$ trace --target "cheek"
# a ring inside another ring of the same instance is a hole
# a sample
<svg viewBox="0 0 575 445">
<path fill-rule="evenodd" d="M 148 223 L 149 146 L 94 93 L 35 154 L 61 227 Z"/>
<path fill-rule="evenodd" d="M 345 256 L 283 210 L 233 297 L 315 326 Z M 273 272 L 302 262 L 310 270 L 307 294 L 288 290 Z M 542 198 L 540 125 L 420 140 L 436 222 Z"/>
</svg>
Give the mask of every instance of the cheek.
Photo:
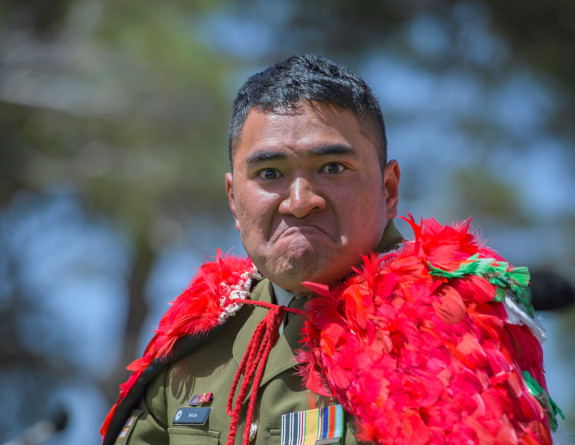
<svg viewBox="0 0 575 445">
<path fill-rule="evenodd" d="M 344 188 L 340 191 L 336 197 L 342 205 L 351 211 L 367 215 L 376 214 L 380 208 L 385 204 L 385 190 L 379 181 L 375 178 L 365 177 L 362 181 L 357 181 L 352 187 Z"/>
<path fill-rule="evenodd" d="M 238 198 L 235 201 L 235 206 L 237 215 L 240 220 L 242 220 L 247 216 L 245 215 L 249 215 L 249 205 L 247 205 L 244 199 Z"/>
<path fill-rule="evenodd" d="M 262 234 L 268 221 L 270 212 L 269 207 L 266 203 L 265 199 L 261 199 L 261 196 L 254 194 L 246 194 L 236 201 L 236 215 L 241 227 L 242 237 L 251 238 L 256 238 Z"/>
<path fill-rule="evenodd" d="M 242 217 L 246 215 L 249 215 L 254 212 L 254 207 L 257 206 L 258 200 L 255 193 L 251 189 L 248 184 L 243 184 L 240 186 L 238 185 L 235 190 L 235 204 L 238 215 Z"/>
<path fill-rule="evenodd" d="M 343 212 L 339 213 L 343 219 L 342 224 L 357 237 L 366 240 L 372 241 L 372 238 L 378 238 L 387 222 L 385 203 L 385 197 L 383 193 L 365 193 L 365 188 L 363 192 L 358 192 L 349 198 Z"/>
</svg>

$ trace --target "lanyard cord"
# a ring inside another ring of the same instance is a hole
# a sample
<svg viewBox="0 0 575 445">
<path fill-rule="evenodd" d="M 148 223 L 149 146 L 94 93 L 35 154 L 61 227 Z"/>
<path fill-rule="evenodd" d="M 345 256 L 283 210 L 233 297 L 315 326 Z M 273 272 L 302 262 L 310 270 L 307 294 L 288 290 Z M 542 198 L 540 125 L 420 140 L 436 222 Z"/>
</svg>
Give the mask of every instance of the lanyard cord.
<svg viewBox="0 0 575 445">
<path fill-rule="evenodd" d="M 226 445 L 233 445 L 238 427 L 242 406 L 250 389 L 252 390 L 247 412 L 242 444 L 247 445 L 249 441 L 249 432 L 257 399 L 257 394 L 263 375 L 268 357 L 279 336 L 278 330 L 285 312 L 289 312 L 305 316 L 305 311 L 264 302 L 241 299 L 235 299 L 234 302 L 241 304 L 255 305 L 269 309 L 268 313 L 258 325 L 251 338 L 246 351 L 236 373 L 227 402 L 227 412 L 232 418 L 228 437 Z M 240 379 L 243 374 L 243 380 L 234 406 L 233 399 Z"/>
</svg>

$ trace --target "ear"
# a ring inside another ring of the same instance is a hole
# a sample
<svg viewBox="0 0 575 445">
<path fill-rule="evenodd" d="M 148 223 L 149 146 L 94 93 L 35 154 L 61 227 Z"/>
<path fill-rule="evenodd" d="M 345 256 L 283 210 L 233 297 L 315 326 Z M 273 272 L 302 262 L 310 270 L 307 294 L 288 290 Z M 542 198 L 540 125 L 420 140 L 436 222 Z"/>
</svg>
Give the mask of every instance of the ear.
<svg viewBox="0 0 575 445">
<path fill-rule="evenodd" d="M 226 173 L 225 177 L 226 185 L 226 190 L 228 197 L 229 205 L 234 217 L 236 229 L 240 231 L 240 224 L 237 215 L 235 205 L 233 190 L 233 178 L 232 173 Z"/>
<path fill-rule="evenodd" d="M 384 169 L 384 185 L 386 193 L 386 210 L 387 218 L 390 219 L 397 216 L 397 209 L 399 196 L 398 196 L 400 177 L 401 174 L 398 162 L 395 160 L 390 160 L 386 165 Z"/>
</svg>

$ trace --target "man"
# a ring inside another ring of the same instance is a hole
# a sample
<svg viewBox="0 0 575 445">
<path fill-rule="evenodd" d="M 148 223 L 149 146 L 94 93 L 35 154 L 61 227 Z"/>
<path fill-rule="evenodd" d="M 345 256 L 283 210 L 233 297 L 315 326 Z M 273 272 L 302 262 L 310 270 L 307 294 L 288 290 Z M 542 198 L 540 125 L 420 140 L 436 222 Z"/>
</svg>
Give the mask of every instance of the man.
<svg viewBox="0 0 575 445">
<path fill-rule="evenodd" d="M 383 443 L 401 435 L 406 443 L 436 443 L 451 427 L 461 437 L 480 438 L 490 421 L 484 416 L 487 386 L 479 391 L 472 409 L 465 406 L 465 415 L 476 419 L 459 428 L 447 425 L 439 431 L 432 409 L 451 396 L 431 395 L 397 411 L 402 423 L 393 426 L 391 411 L 387 418 L 385 402 L 399 407 L 396 393 L 414 394 L 413 385 L 426 384 L 452 384 L 444 394 L 455 392 L 461 367 L 470 363 L 453 352 L 434 357 L 435 351 L 448 351 L 448 347 L 433 346 L 417 367 L 401 374 L 397 383 L 384 369 L 389 357 L 401 350 L 393 363 L 398 364 L 416 350 L 398 336 L 384 319 L 382 292 L 393 292 L 395 302 L 424 281 L 433 289 L 417 298 L 404 298 L 405 304 L 433 299 L 426 307 L 433 309 L 429 320 L 418 321 L 416 329 L 434 322 L 436 333 L 420 328 L 426 343 L 472 318 L 461 295 L 465 295 L 460 273 L 454 281 L 460 293 L 449 288 L 450 269 L 436 269 L 428 260 L 413 263 L 409 270 L 418 276 L 403 287 L 401 265 L 417 256 L 412 251 L 418 243 L 408 244 L 385 264 L 361 256 L 394 249 L 402 242 L 392 220 L 397 214 L 400 169 L 396 160 L 387 160 L 385 128 L 378 102 L 364 81 L 344 67 L 317 56 L 295 56 L 249 78 L 239 91 L 233 107 L 228 134 L 231 168 L 225 179 L 230 206 L 249 260 L 219 258 L 204 265 L 190 287 L 168 310 L 143 358 L 130 365 L 134 373 L 122 389 L 119 406 L 112 410 L 103 429 L 106 443 L 216 444 L 220 443 L 291 444 L 356 443 L 360 440 Z M 501 421 L 492 436 L 515 434 L 519 417 L 523 432 L 541 425 L 546 432 L 545 407 Z M 493 258 L 480 263 L 495 277 L 508 272 L 499 266 L 502 259 L 470 242 L 465 232 L 456 264 L 474 254 Z M 544 387 L 540 366 L 523 359 L 520 369 L 528 369 Z M 442 362 L 427 377 L 411 378 L 423 365 Z M 515 368 L 508 366 L 497 374 L 503 382 L 516 378 Z M 535 397 L 524 391 L 513 396 L 531 406 Z M 524 326 L 519 328 L 531 347 L 533 337 Z M 521 288 L 514 276 L 507 279 L 520 295 Z M 372 283 L 378 290 L 368 296 L 365 283 Z M 486 294 L 495 299 L 495 286 L 488 284 Z M 420 307 L 406 321 L 418 320 Z M 366 262 L 364 275 L 353 272 Z M 546 433 L 532 433 L 533 437 L 546 439 Z M 447 268 L 455 261 L 438 261 Z M 462 405 L 450 399 L 450 406 Z"/>
</svg>

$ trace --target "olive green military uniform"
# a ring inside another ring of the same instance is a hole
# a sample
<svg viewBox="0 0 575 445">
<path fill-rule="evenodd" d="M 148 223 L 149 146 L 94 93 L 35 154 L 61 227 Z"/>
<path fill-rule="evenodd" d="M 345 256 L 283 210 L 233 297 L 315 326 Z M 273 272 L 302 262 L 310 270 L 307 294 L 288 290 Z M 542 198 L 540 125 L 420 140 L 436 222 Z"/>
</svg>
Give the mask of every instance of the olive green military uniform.
<svg viewBox="0 0 575 445">
<path fill-rule="evenodd" d="M 183 358 L 166 367 L 150 384 L 137 409 L 131 414 L 136 416 L 115 444 L 186 444 L 217 445 L 226 443 L 231 419 L 226 409 L 231 386 L 252 335 L 260 321 L 266 316 L 267 308 L 246 305 L 215 335 L 205 344 Z M 293 315 L 271 351 L 260 386 L 253 421 L 257 428 L 257 433 L 251 443 L 257 445 L 279 445 L 281 441 L 281 417 L 286 413 L 310 410 L 310 400 L 320 407 L 337 403 L 310 393 L 303 385 L 300 377 L 295 374 L 297 365 L 294 352 L 302 347 L 299 343 L 303 320 Z M 173 421 L 180 408 L 186 407 L 193 396 L 210 392 L 214 394 L 213 402 L 202 405 L 212 409 L 205 425 L 174 425 Z M 275 303 L 272 284 L 266 278 L 257 284 L 251 294 L 250 299 Z M 391 221 L 379 246 L 380 251 L 392 249 L 401 241 L 401 236 Z M 235 441 L 236 445 L 242 442 L 249 396 L 245 401 Z M 344 444 L 349 445 L 357 443 L 353 433 L 353 425 L 348 416 Z"/>
</svg>

